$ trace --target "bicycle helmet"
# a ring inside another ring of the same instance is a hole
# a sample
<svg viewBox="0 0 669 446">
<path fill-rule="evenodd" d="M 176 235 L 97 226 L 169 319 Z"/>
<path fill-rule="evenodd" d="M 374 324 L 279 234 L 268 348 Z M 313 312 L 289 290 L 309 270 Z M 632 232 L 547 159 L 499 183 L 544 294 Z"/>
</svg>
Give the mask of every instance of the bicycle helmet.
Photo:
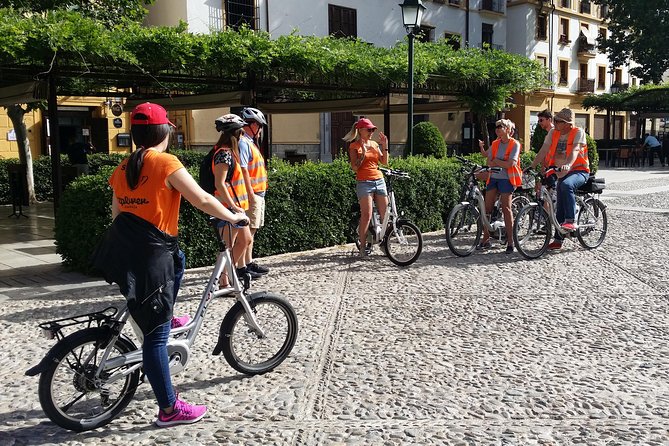
<svg viewBox="0 0 669 446">
<path fill-rule="evenodd" d="M 248 123 L 254 121 L 262 125 L 267 125 L 267 123 L 264 114 L 259 110 L 255 108 L 251 107 L 246 107 L 241 111 L 240 115 L 242 119 Z"/>
<path fill-rule="evenodd" d="M 215 122 L 216 130 L 220 132 L 231 132 L 238 129 L 242 128 L 247 124 L 240 117 L 234 114 L 226 114 L 216 119 Z"/>
</svg>

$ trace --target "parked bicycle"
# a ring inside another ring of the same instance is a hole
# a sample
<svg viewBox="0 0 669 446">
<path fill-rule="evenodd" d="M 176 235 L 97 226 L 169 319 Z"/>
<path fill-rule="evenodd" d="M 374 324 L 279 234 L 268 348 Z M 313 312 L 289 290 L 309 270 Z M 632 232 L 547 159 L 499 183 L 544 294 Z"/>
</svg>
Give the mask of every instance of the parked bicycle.
<svg viewBox="0 0 669 446">
<path fill-rule="evenodd" d="M 133 397 L 143 374 L 142 351 L 122 330 L 129 320 L 141 344 L 143 335 L 130 316 L 126 305 L 119 308 L 109 307 L 101 311 L 46 322 L 39 324 L 45 338 L 58 340 L 38 365 L 25 372 L 30 377 L 41 373 L 38 390 L 40 403 L 46 415 L 59 426 L 74 431 L 86 431 L 106 425 L 122 412 Z M 190 358 L 193 344 L 201 328 L 208 306 L 213 298 L 229 295 L 236 297 L 236 302 L 226 314 L 221 324 L 217 343 L 213 351 L 214 356 L 222 353 L 226 360 L 235 370 L 248 375 L 264 374 L 279 366 L 288 356 L 296 341 L 298 330 L 297 316 L 291 304 L 276 294 L 261 292 L 246 295 L 244 286 L 237 277 L 230 253 L 216 228 L 217 219 L 211 218 L 210 222 L 219 243 L 218 257 L 193 319 L 185 325 L 171 330 L 168 348 L 170 374 L 175 374 L 184 370 Z M 219 278 L 225 270 L 231 285 L 219 289 Z M 86 327 L 67 335 L 62 330 L 80 325 Z"/>
<path fill-rule="evenodd" d="M 456 157 L 462 164 L 461 172 L 466 176 L 460 196 L 460 203 L 453 208 L 448 215 L 445 231 L 446 239 L 450 250 L 456 255 L 462 257 L 468 256 L 473 253 L 480 241 L 484 225 L 488 229 L 492 238 L 497 239 L 500 243 L 504 243 L 506 238 L 504 221 L 499 200 L 497 200 L 490 216 L 485 213 L 485 198 L 478 185 L 479 178 L 489 173 L 502 171 L 499 167 L 481 166 L 457 155 Z M 521 194 L 514 194 L 512 201 L 512 214 L 514 215 L 530 201 L 526 191 Z M 528 188 L 522 188 L 524 192 Z M 531 189 L 534 186 L 527 186 Z"/>
<path fill-rule="evenodd" d="M 536 259 L 545 253 L 555 230 L 564 237 L 575 235 L 582 246 L 587 249 L 592 249 L 601 245 L 606 235 L 608 225 L 606 207 L 597 196 L 605 189 L 604 180 L 590 176 L 587 182 L 576 191 L 576 231 L 570 231 L 561 227 L 557 220 L 555 210 L 556 206 L 555 191 L 557 181 L 556 174 L 558 168 L 554 166 L 549 166 L 544 174 L 537 172 L 530 172 L 541 180 L 541 189 L 534 202 L 528 204 L 519 211 L 515 219 L 513 234 L 514 243 L 519 253 L 527 259 Z"/>
<path fill-rule="evenodd" d="M 402 214 L 398 212 L 393 189 L 394 179 L 406 179 L 410 178 L 409 174 L 401 171 L 383 168 L 378 168 L 386 176 L 386 183 L 388 194 L 389 204 L 383 222 L 380 221 L 380 216 L 374 204 L 373 211 L 368 230 L 365 248 L 369 256 L 373 250 L 373 245 L 378 244 L 390 260 L 398 266 L 407 266 L 415 262 L 419 257 L 422 251 L 423 242 L 421 233 L 417 226 L 409 220 L 402 218 Z M 360 240 L 356 237 L 356 248 L 360 249 Z M 357 226 L 354 234 L 359 234 Z"/>
</svg>

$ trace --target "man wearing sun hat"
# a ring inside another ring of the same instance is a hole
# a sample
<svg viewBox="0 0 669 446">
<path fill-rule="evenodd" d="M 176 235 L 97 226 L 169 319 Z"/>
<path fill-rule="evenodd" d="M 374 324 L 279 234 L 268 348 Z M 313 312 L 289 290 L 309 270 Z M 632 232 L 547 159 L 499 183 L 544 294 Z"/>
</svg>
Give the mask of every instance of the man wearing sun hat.
<svg viewBox="0 0 669 446">
<path fill-rule="evenodd" d="M 583 129 L 574 126 L 574 115 L 572 109 L 564 108 L 554 115 L 553 119 L 555 127 L 549 131 L 540 150 L 530 167 L 534 168 L 539 162 L 545 166 L 555 166 L 559 167 L 557 187 L 557 202 L 556 217 L 562 228 L 571 231 L 576 231 L 575 221 L 576 207 L 575 191 L 587 181 L 590 171 L 585 133 Z M 563 237 L 556 231 L 554 241 L 549 244 L 549 249 L 561 249 Z"/>
</svg>

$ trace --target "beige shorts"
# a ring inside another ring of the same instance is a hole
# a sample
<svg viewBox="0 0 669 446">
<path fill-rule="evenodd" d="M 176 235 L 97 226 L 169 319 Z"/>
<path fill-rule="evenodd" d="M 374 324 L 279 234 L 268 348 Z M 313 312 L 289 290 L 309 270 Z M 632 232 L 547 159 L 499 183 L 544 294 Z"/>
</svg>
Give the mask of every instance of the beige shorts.
<svg viewBox="0 0 669 446">
<path fill-rule="evenodd" d="M 250 228 L 254 229 L 258 229 L 264 226 L 265 216 L 265 199 L 263 196 L 255 195 L 255 201 L 249 203 L 249 208 L 246 212 L 249 218 L 250 222 Z"/>
</svg>

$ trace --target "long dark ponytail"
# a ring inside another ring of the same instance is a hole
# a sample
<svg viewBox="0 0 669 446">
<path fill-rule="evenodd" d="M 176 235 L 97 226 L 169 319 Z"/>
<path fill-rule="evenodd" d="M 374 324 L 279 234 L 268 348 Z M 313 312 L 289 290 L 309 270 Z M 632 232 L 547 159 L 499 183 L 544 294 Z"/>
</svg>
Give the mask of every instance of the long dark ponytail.
<svg viewBox="0 0 669 446">
<path fill-rule="evenodd" d="M 131 132 L 133 140 L 138 147 L 137 151 L 133 152 L 130 156 L 127 163 L 125 175 L 127 183 L 130 189 L 135 189 L 138 185 L 145 155 L 148 148 L 155 147 L 165 140 L 170 134 L 172 127 L 168 124 L 150 124 L 146 125 L 140 124 L 136 124 L 131 127 Z M 136 114 L 136 119 L 147 119 L 144 115 Z"/>
</svg>

